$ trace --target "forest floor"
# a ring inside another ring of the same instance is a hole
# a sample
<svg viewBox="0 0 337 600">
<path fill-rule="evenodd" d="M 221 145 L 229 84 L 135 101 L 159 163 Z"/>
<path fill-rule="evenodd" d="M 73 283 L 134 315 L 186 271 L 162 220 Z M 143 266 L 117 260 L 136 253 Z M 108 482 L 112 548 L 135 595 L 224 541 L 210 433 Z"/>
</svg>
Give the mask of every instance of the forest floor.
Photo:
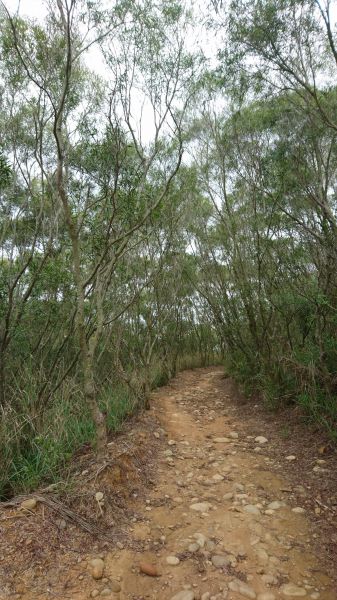
<svg viewBox="0 0 337 600">
<path fill-rule="evenodd" d="M 243 599 L 272 600 L 302 597 L 307 599 L 336 600 L 337 511 L 336 452 L 316 433 L 308 430 L 295 413 L 266 413 L 262 406 L 246 402 L 230 379 L 226 379 L 218 367 L 183 372 L 167 386 L 153 392 L 151 410 L 133 418 L 109 446 L 109 459 L 104 465 L 97 465 L 89 448 L 76 457 L 71 480 L 63 489 L 50 487 L 35 494 L 30 505 L 22 505 L 23 497 L 0 507 L 0 599 L 45 600 L 87 600 L 104 597 L 113 600 L 172 600 Z M 290 418 L 295 422 L 294 428 L 287 425 Z M 83 531 L 88 526 L 94 535 Z"/>
</svg>

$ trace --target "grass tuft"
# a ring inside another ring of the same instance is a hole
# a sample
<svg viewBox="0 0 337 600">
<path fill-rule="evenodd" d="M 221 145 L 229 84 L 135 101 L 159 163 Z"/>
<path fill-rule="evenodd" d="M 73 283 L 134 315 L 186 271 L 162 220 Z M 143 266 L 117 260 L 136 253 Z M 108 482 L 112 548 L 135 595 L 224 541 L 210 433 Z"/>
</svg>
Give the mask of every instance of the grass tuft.
<svg viewBox="0 0 337 600">
<path fill-rule="evenodd" d="M 50 405 L 40 407 L 38 397 L 38 385 L 35 378 L 27 372 L 25 376 L 26 385 L 24 394 L 18 384 L 14 394 L 16 399 L 15 406 L 5 406 L 0 416 L 0 500 L 5 500 L 21 493 L 28 493 L 43 485 L 48 485 L 65 479 L 73 454 L 86 444 L 95 445 L 95 430 L 90 413 L 86 405 L 80 388 L 74 380 L 69 378 L 55 394 Z M 99 400 L 101 408 L 106 412 L 108 432 L 117 432 L 140 405 L 140 398 L 124 383 L 112 383 L 108 379 L 99 391 Z M 160 364 L 155 362 L 151 371 L 151 387 L 156 388 L 168 383 L 168 376 Z M 191 356 L 183 357 L 178 366 L 179 370 L 205 366 L 201 356 Z M 141 376 L 137 385 L 141 390 Z"/>
</svg>

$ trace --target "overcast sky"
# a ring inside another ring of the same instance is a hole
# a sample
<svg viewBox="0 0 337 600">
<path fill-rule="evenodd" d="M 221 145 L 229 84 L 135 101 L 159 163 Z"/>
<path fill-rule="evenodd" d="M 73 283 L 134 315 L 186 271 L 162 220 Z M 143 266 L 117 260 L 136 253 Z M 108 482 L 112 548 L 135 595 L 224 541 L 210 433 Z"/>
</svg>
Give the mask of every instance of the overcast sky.
<svg viewBox="0 0 337 600">
<path fill-rule="evenodd" d="M 3 2 L 12 14 L 13 13 L 19 10 L 19 14 L 24 17 L 26 16 L 35 19 L 39 21 L 43 21 L 48 11 L 46 0 L 3 0 Z M 98 71 L 102 74 L 104 74 L 104 67 L 99 52 L 93 47 L 87 56 L 86 61 L 89 67 L 96 71 Z"/>
<path fill-rule="evenodd" d="M 142 142 L 146 143 L 150 141 L 154 134 L 154 121 L 152 109 L 149 104 L 143 102 L 143 98 L 137 97 L 134 103 L 134 125 L 141 134 Z M 18 11 L 21 16 L 26 16 L 42 22 L 48 11 L 47 3 L 43 0 L 3 0 L 3 2 L 11 14 Z M 212 34 L 210 35 L 205 28 L 200 27 L 196 24 L 191 33 L 186 39 L 187 47 L 192 50 L 200 46 L 205 54 L 212 62 L 217 54 L 217 41 Z M 90 69 L 104 77 L 109 78 L 108 72 L 105 67 L 103 58 L 98 47 L 93 46 L 86 55 L 85 62 Z M 193 0 L 192 6 L 195 11 L 201 15 L 203 13 L 204 7 L 201 0 Z M 186 7 L 191 0 L 186 0 Z"/>
<path fill-rule="evenodd" d="M 46 7 L 45 3 L 41 0 L 4 0 L 4 3 L 11 12 L 16 11 L 19 7 L 21 16 L 27 15 L 38 19 L 43 18 L 46 13 Z"/>
<path fill-rule="evenodd" d="M 27 16 L 42 21 L 47 13 L 47 4 L 45 0 L 2 0 L 5 5 L 12 13 L 17 11 L 19 9 L 20 16 Z M 215 37 L 214 31 L 211 33 L 206 31 L 206 28 L 202 28 L 195 22 L 195 27 L 191 36 L 186 40 L 188 46 L 197 46 L 202 47 L 204 54 L 210 59 L 216 56 L 219 42 Z M 196 13 L 201 15 L 204 14 L 205 6 L 203 0 L 185 0 L 186 7 L 191 3 L 193 9 Z"/>
</svg>

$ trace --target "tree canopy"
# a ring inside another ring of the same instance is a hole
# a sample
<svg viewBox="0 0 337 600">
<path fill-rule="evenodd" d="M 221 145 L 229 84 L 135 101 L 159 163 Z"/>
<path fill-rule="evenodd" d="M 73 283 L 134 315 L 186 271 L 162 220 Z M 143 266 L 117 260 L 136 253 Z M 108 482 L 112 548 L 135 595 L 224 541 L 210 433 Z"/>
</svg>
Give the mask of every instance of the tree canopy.
<svg viewBox="0 0 337 600">
<path fill-rule="evenodd" d="M 0 181 L 1 245 L 0 272 L 0 441 L 1 457 L 0 495 L 4 497 L 57 476 L 73 452 L 89 441 L 103 457 L 109 433 L 137 408 L 148 405 L 151 389 L 169 380 L 180 368 L 221 362 L 233 377 L 273 408 L 296 402 L 305 414 L 336 437 L 337 347 L 337 113 L 335 76 L 337 60 L 335 6 L 316 0 L 259 0 L 222 3 L 214 2 L 202 9 L 186 2 L 120 1 L 110 3 L 81 0 L 50 0 L 44 20 L 13 13 L 4 1 L 1 5 L 0 46 L 1 50 Z M 197 38 L 212 40 L 211 50 Z"/>
</svg>

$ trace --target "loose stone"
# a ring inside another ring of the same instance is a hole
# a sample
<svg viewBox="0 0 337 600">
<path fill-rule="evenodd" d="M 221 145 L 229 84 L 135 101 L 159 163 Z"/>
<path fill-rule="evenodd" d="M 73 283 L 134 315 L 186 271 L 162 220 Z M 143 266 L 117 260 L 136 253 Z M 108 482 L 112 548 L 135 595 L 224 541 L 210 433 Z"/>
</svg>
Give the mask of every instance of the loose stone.
<svg viewBox="0 0 337 600">
<path fill-rule="evenodd" d="M 121 587 L 119 583 L 115 581 L 112 581 L 110 585 L 111 589 L 114 593 L 119 593 L 121 591 Z"/>
<path fill-rule="evenodd" d="M 195 543 L 190 544 L 188 547 L 188 551 L 192 553 L 194 553 L 198 551 L 199 549 L 200 551 L 200 546 L 199 544 L 195 542 Z"/>
<path fill-rule="evenodd" d="M 244 490 L 244 485 L 237 482 L 236 481 L 233 485 L 233 488 L 237 493 L 238 491 L 243 492 Z"/>
<path fill-rule="evenodd" d="M 277 585 L 278 581 L 276 577 L 275 577 L 271 574 L 263 574 L 261 578 L 264 583 L 268 585 Z"/>
<path fill-rule="evenodd" d="M 175 556 L 168 556 L 166 559 L 167 564 L 171 566 L 175 566 L 179 564 L 180 562 L 179 558 Z"/>
<path fill-rule="evenodd" d="M 227 566 L 231 564 L 231 562 L 228 557 L 221 555 L 213 555 L 211 559 L 212 564 L 217 568 L 221 568 L 225 566 Z"/>
<path fill-rule="evenodd" d="M 194 540 L 195 538 L 197 542 L 200 547 L 202 548 L 204 547 L 207 540 L 206 536 L 203 534 L 198 532 L 194 534 L 193 533 Z"/>
<path fill-rule="evenodd" d="M 216 544 L 211 540 L 207 540 L 205 546 L 206 550 L 211 551 L 213 551 L 216 546 Z"/>
<path fill-rule="evenodd" d="M 307 593 L 305 589 L 291 583 L 282 586 L 281 591 L 282 594 L 287 597 L 302 597 L 306 596 Z"/>
<path fill-rule="evenodd" d="M 243 596 L 252 600 L 255 600 L 256 596 L 256 594 L 254 590 L 250 586 L 239 580 L 235 580 L 231 582 L 230 581 L 229 586 L 230 590 L 236 592 L 240 593 Z"/>
<path fill-rule="evenodd" d="M 158 571 L 155 565 L 153 565 L 149 563 L 141 562 L 139 566 L 140 571 L 145 574 L 151 577 L 158 577 L 159 575 Z"/>
<path fill-rule="evenodd" d="M 268 509 L 274 510 L 278 510 L 284 506 L 284 503 L 279 501 L 274 501 L 269 504 L 268 505 Z"/>
<path fill-rule="evenodd" d="M 254 505 L 250 505 L 248 504 L 243 507 L 244 512 L 255 515 L 260 515 L 260 510 Z"/>
<path fill-rule="evenodd" d="M 196 503 L 191 505 L 190 508 L 191 509 L 198 512 L 206 512 L 213 506 L 208 502 L 202 502 L 200 503 Z"/>
<path fill-rule="evenodd" d="M 102 578 L 104 569 L 104 562 L 101 558 L 98 558 L 90 560 L 89 565 L 89 569 L 91 574 L 93 578 L 97 580 Z"/>
<path fill-rule="evenodd" d="M 190 590 L 183 590 L 174 595 L 171 599 L 172 600 L 195 600 L 195 595 L 194 591 Z"/>
<path fill-rule="evenodd" d="M 301 507 L 296 507 L 292 509 L 292 513 L 293 512 L 297 514 L 301 514 L 305 513 L 305 509 Z"/>
</svg>

